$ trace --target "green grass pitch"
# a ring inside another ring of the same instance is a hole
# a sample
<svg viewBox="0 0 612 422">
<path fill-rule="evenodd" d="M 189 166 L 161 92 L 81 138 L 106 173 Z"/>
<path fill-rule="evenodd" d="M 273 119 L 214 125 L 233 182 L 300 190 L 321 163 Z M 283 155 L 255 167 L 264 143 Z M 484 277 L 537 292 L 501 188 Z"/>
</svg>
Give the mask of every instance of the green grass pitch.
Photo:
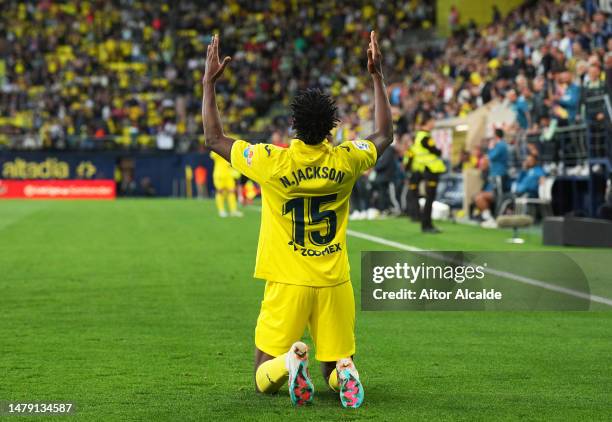
<svg viewBox="0 0 612 422">
<path fill-rule="evenodd" d="M 260 213 L 247 209 L 244 219 L 218 219 L 212 201 L 146 200 L 120 200 L 111 202 L 0 202 L 0 401 L 75 401 L 78 413 L 70 420 L 259 420 L 419 420 L 611 420 L 612 414 L 612 312 L 368 312 L 357 311 L 357 364 L 367 391 L 362 409 L 342 410 L 335 395 L 327 390 L 314 360 L 311 364 L 317 391 L 313 407 L 293 409 L 285 391 L 272 397 L 253 393 L 253 331 L 265 283 L 252 279 Z M 351 222 L 349 228 L 423 248 L 440 250 L 543 249 L 538 233 L 528 232 L 525 246 L 503 243 L 510 233 L 442 223 L 443 235 L 421 236 L 417 226 L 404 220 L 391 219 L 372 222 Z M 611 298 L 610 260 L 596 253 L 583 263 L 594 279 L 593 292 Z M 364 239 L 348 238 L 355 292 L 359 298 L 359 254 L 361 250 L 392 250 Z"/>
</svg>

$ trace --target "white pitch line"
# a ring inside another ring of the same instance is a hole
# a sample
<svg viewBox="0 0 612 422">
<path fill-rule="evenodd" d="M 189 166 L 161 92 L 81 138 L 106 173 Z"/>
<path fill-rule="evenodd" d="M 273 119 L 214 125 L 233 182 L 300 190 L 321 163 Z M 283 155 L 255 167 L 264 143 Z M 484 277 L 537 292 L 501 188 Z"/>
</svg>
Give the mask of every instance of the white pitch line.
<svg viewBox="0 0 612 422">
<path fill-rule="evenodd" d="M 367 240 L 376 243 L 396 248 L 402 250 L 414 252 L 424 252 L 425 250 L 414 246 L 408 245 L 379 237 L 360 232 L 349 229 L 347 229 L 347 235 Z"/>
<path fill-rule="evenodd" d="M 612 299 L 600 296 L 588 294 L 577 290 L 566 288 L 542 281 L 523 276 L 509 272 L 498 270 L 488 267 L 485 271 L 495 275 L 509 279 L 518 282 L 538 287 L 548 290 L 591 301 L 607 305 L 612 307 Z M 393 247 L 402 250 L 413 252 L 427 252 L 427 250 L 376 236 L 348 229 L 347 234 L 351 236 L 387 246 Z"/>
</svg>

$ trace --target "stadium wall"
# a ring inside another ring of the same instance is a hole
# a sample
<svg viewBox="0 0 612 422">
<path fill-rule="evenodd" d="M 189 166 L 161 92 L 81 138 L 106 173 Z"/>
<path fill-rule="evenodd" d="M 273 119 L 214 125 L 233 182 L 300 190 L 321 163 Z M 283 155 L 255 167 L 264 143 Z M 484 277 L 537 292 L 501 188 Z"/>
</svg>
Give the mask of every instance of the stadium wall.
<svg viewBox="0 0 612 422">
<path fill-rule="evenodd" d="M 85 152 L 51 151 L 0 151 L 0 180 L 115 180 L 121 182 L 123 168 L 129 168 L 129 175 L 136 187 L 134 195 L 145 194 L 140 190 L 142 180 L 148 179 L 155 196 L 183 196 L 186 191 L 195 192 L 195 182 L 193 178 L 193 170 L 200 165 L 206 168 L 209 176 L 207 180 L 208 192 L 212 192 L 212 173 L 213 163 L 208 154 L 196 152 L 191 153 L 123 151 Z"/>
</svg>

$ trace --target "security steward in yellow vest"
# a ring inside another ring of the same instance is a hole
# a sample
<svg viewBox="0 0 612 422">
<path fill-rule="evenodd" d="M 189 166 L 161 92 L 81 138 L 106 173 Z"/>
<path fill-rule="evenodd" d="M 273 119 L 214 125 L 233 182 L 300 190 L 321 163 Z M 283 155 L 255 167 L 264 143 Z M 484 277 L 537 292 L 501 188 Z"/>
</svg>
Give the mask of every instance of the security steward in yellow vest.
<svg viewBox="0 0 612 422">
<path fill-rule="evenodd" d="M 404 161 L 407 171 L 411 173 L 409 180 L 408 207 L 408 214 L 414 220 L 420 220 L 422 232 L 427 233 L 439 233 L 440 231 L 433 226 L 431 215 L 433 202 L 435 198 L 440 175 L 446 171 L 446 167 L 441 157 L 441 150 L 437 148 L 430 132 L 433 128 L 435 124 L 435 118 L 429 115 L 423 116 L 421 128 L 416 134 L 413 144 L 408 151 Z M 423 179 L 425 183 L 425 205 L 421 214 L 419 203 L 419 184 Z"/>
</svg>

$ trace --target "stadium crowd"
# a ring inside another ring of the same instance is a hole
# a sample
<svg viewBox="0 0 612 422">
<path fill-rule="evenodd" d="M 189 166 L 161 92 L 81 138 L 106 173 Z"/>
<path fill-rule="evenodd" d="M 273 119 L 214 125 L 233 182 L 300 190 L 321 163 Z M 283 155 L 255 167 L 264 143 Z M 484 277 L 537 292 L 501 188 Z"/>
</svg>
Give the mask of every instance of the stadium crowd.
<svg viewBox="0 0 612 422">
<path fill-rule="evenodd" d="M 315 85 L 329 90 L 338 100 L 343 121 L 338 137 L 358 136 L 369 123 L 369 91 L 363 69 L 363 45 L 372 26 L 380 31 L 399 136 L 414 130 L 415 119 L 422 112 L 434 112 L 438 118 L 462 116 L 495 98 L 506 99 L 516 113 L 518 130 L 533 130 L 547 126 L 553 119 L 564 125 L 576 120 L 582 87 L 597 88 L 612 84 L 612 20 L 610 15 L 596 9 L 594 1 L 531 2 L 502 19 L 498 10 L 493 9 L 493 23 L 479 30 L 472 22 L 461 26 L 460 18 L 453 14 L 455 32 L 441 47 L 424 49 L 402 42 L 410 30 L 431 27 L 434 11 L 429 2 L 359 1 L 338 7 L 332 1 L 310 2 L 273 0 L 212 2 L 202 5 L 190 0 L 177 3 L 121 1 L 7 2 L 0 21 L 0 127 L 5 135 L 24 134 L 25 147 L 96 147 L 96 142 L 113 135 L 118 144 L 172 148 L 174 137 L 200 135 L 200 97 L 204 49 L 212 33 L 222 32 L 224 53 L 234 57 L 228 78 L 219 87 L 229 131 L 240 134 L 277 128 L 287 138 L 286 104 L 298 89 Z"/>
<path fill-rule="evenodd" d="M 479 29 L 473 22 L 462 22 L 456 7 L 450 11 L 451 37 L 411 43 L 410 34 L 432 28 L 435 12 L 430 1 L 356 1 L 339 6 L 331 1 L 233 0 L 200 4 L 192 0 L 173 3 L 124 0 L 108 1 L 4 1 L 0 25 L 0 146 L 31 149 L 159 148 L 184 150 L 201 145 L 201 83 L 205 48 L 213 33 L 222 33 L 223 53 L 234 57 L 226 77 L 217 86 L 227 130 L 238 135 L 258 133 L 259 138 L 283 145 L 292 136 L 287 105 L 298 89 L 317 86 L 329 91 L 338 101 L 341 123 L 333 135 L 336 141 L 364 136 L 372 130 L 371 97 L 366 71 L 364 49 L 370 29 L 376 28 L 380 33 L 397 137 L 395 146 L 359 188 L 369 204 L 359 206 L 401 211 L 404 195 L 386 191 L 390 183 L 400 190 L 405 172 L 401 160 L 426 115 L 441 119 L 465 115 L 495 99 L 512 109 L 516 121 L 503 127 L 509 146 L 509 164 L 518 176 L 524 158 L 512 153 L 517 138 L 576 123 L 581 119 L 580 108 L 590 93 L 612 92 L 612 10 L 601 10 L 596 0 L 530 1 L 503 18 L 497 8 L 492 8 L 492 23 Z M 481 168 L 489 140 L 483 140 L 482 148 L 466 152 L 461 164 Z M 528 152 L 537 159 L 537 149 Z"/>
<path fill-rule="evenodd" d="M 441 49 L 414 53 L 413 63 L 403 80 L 390 85 L 390 98 L 396 109 L 397 123 L 396 156 L 401 158 L 412 143 L 413 136 L 422 123 L 422 116 L 434 115 L 439 119 L 465 115 L 494 100 L 509 107 L 514 115 L 514 121 L 499 128 L 490 139 L 483 139 L 481 145 L 465 154 L 456 169 L 471 167 L 481 170 L 484 188 L 473 200 L 478 218 L 485 220 L 485 226 L 493 226 L 492 209 L 501 194 L 505 195 L 512 189 L 514 195 L 538 196 L 539 186 L 546 174 L 540 163 L 540 149 L 526 142 L 529 135 L 535 135 L 534 139 L 552 135 L 558 127 L 569 126 L 580 122 L 582 118 L 581 108 L 589 97 L 612 92 L 612 10 L 600 10 L 594 1 L 575 1 L 555 2 L 539 1 L 526 4 L 503 19 L 494 7 L 492 24 L 479 30 L 473 23 L 457 27 Z M 373 215 L 382 210 L 406 211 L 405 193 L 398 193 L 404 186 L 404 170 L 395 160 L 382 157 L 372 175 L 357 186 L 354 204 L 355 218 Z M 492 181 L 496 178 L 502 179 L 501 186 L 496 196 Z M 604 121 L 604 115 L 600 112 L 593 119 Z"/>
<path fill-rule="evenodd" d="M 373 25 L 379 29 L 386 53 L 386 65 L 398 74 L 409 66 L 394 45 L 406 30 L 431 24 L 433 9 L 424 2 L 378 1 L 358 1 L 339 7 L 332 1 L 313 2 L 272 0 L 208 2 L 184 1 L 174 3 L 131 1 L 70 1 L 63 3 L 43 1 L 4 1 L 0 25 L 0 58 L 0 127 L 5 135 L 25 135 L 26 147 L 93 148 L 109 136 L 114 136 L 117 143 L 126 145 L 172 147 L 175 137 L 200 134 L 201 80 L 206 46 L 212 33 L 221 32 L 223 41 L 223 53 L 233 56 L 234 61 L 219 90 L 229 131 L 237 133 L 269 129 L 276 106 L 286 105 L 297 89 L 313 85 L 323 86 L 337 96 L 344 112 L 353 112 L 366 103 L 363 64 L 368 32 Z M 288 127 L 285 116 L 281 113 L 277 123 L 282 128 Z"/>
<path fill-rule="evenodd" d="M 398 130 L 400 134 L 410 132 L 413 124 L 421 111 L 433 112 L 440 118 L 463 116 L 494 99 L 509 105 L 515 114 L 516 123 L 504 128 L 508 134 L 543 131 L 552 125 L 559 126 L 574 124 L 580 117 L 579 108 L 584 97 L 591 92 L 609 92 L 612 88 L 612 17 L 609 12 L 598 10 L 593 2 L 566 1 L 560 2 L 539 1 L 529 2 L 502 20 L 494 7 L 493 24 L 479 30 L 472 23 L 457 31 L 430 60 L 418 52 L 415 56 L 415 62 L 406 74 L 406 80 L 391 86 L 391 98 L 399 108 Z"/>
</svg>

